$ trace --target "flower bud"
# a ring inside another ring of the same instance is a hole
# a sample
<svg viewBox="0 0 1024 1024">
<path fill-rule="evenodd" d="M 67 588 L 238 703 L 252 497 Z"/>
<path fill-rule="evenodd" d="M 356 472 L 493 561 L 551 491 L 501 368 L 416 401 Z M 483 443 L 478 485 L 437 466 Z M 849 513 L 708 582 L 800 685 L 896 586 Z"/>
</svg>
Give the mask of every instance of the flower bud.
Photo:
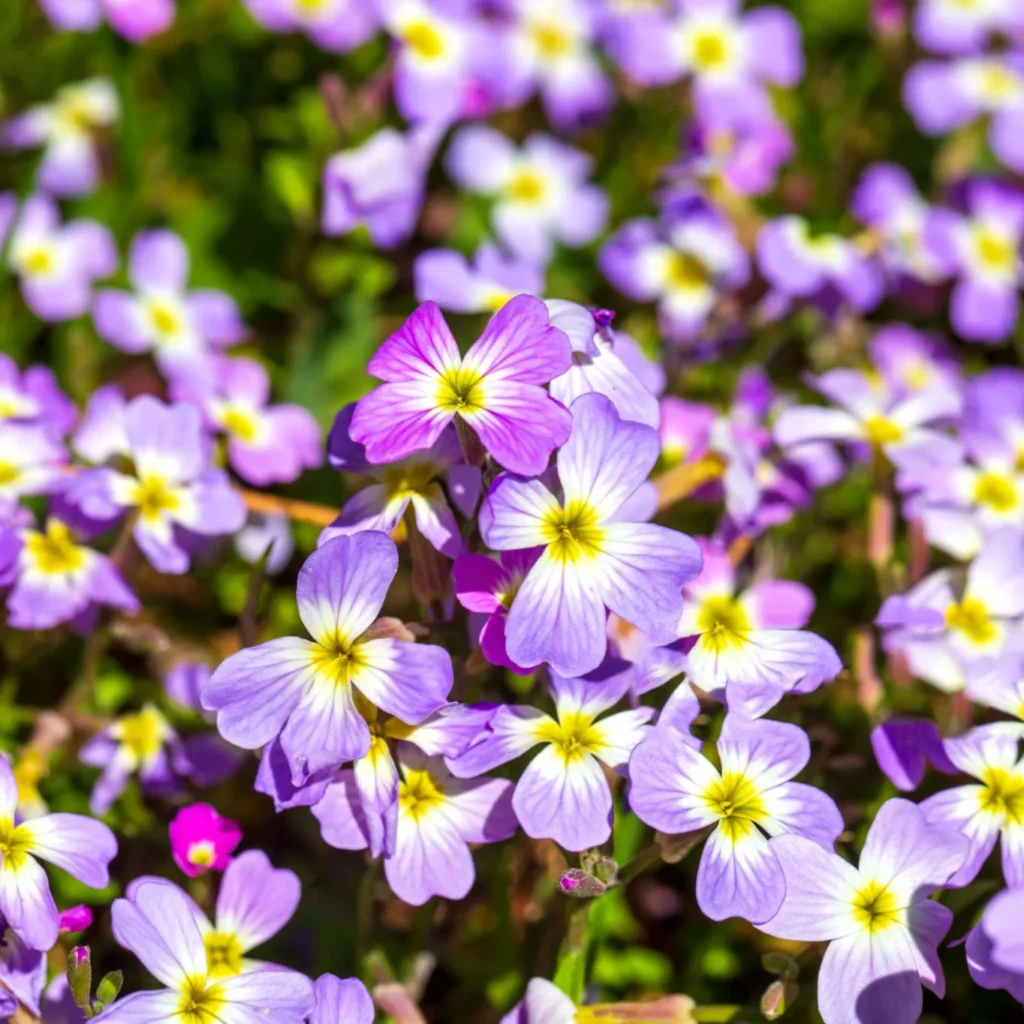
<svg viewBox="0 0 1024 1024">
<path fill-rule="evenodd" d="M 788 981 L 777 980 L 771 983 L 763 994 L 760 1004 L 761 1011 L 764 1017 L 769 1020 L 775 1020 L 782 1016 L 795 1000 L 799 992 L 798 986 Z"/>
<path fill-rule="evenodd" d="M 593 898 L 603 895 L 607 888 L 606 884 L 593 875 L 579 868 L 570 868 L 563 873 L 558 882 L 559 889 L 566 895 L 582 899 Z"/>
</svg>

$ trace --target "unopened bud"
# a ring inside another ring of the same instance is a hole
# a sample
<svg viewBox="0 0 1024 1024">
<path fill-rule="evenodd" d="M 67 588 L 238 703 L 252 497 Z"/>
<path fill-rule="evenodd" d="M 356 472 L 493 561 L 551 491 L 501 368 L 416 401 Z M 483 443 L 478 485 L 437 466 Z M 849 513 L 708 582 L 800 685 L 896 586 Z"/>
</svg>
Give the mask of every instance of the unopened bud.
<svg viewBox="0 0 1024 1024">
<path fill-rule="evenodd" d="M 59 916 L 59 932 L 64 933 L 83 931 L 91 925 L 93 919 L 91 910 L 88 906 L 80 905 L 62 911 Z M 80 950 L 85 947 L 75 947 Z"/>
<path fill-rule="evenodd" d="M 770 984 L 761 998 L 760 1006 L 763 1016 L 768 1020 L 775 1020 L 781 1017 L 797 998 L 799 991 L 798 987 L 791 982 L 778 980 Z"/>
<path fill-rule="evenodd" d="M 607 889 L 607 885 L 595 876 L 579 868 L 570 868 L 563 873 L 559 879 L 558 885 L 560 890 L 566 895 L 582 899 L 593 898 L 603 895 Z"/>
<path fill-rule="evenodd" d="M 799 975 L 799 963 L 791 956 L 782 952 L 773 951 L 766 953 L 762 956 L 762 965 L 767 972 L 776 975 L 784 981 L 796 981 Z"/>
<path fill-rule="evenodd" d="M 123 973 L 119 969 L 105 975 L 98 984 L 96 993 L 97 999 L 104 1007 L 110 1005 L 117 997 L 121 990 L 123 982 Z"/>
<path fill-rule="evenodd" d="M 67 963 L 66 974 L 73 1002 L 88 1015 L 91 1015 L 91 1002 L 92 982 L 90 948 L 86 946 L 73 947 L 69 955 Z"/>
</svg>

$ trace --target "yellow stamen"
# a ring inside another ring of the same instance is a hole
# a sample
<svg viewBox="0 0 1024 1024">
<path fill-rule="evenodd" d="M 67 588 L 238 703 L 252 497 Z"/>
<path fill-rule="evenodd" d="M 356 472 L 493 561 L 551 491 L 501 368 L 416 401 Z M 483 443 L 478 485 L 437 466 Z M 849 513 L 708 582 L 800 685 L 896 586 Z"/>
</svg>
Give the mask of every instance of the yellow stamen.
<svg viewBox="0 0 1024 1024">
<path fill-rule="evenodd" d="M 900 426 L 881 416 L 873 416 L 864 421 L 863 428 L 866 440 L 875 447 L 880 447 L 886 444 L 899 441 L 903 437 L 903 432 Z"/>
<path fill-rule="evenodd" d="M 243 948 L 236 934 L 213 932 L 203 936 L 206 950 L 208 976 L 212 978 L 222 978 L 236 975 L 242 972 Z"/>
<path fill-rule="evenodd" d="M 707 73 L 720 69 L 727 62 L 729 54 L 728 42 L 720 32 L 709 29 L 698 33 L 693 39 L 692 43 L 693 51 L 693 63 L 697 71 Z"/>
<path fill-rule="evenodd" d="M 596 753 L 606 745 L 602 730 L 593 724 L 593 716 L 574 711 L 565 714 L 559 722 L 543 721 L 536 731 L 536 739 L 552 744 L 565 764 L 583 760 L 587 755 Z"/>
<path fill-rule="evenodd" d="M 225 430 L 243 442 L 250 443 L 255 440 L 258 432 L 258 421 L 253 414 L 245 410 L 237 408 L 229 408 L 222 414 L 222 422 Z"/>
<path fill-rule="evenodd" d="M 461 368 L 446 370 L 439 383 L 437 397 L 438 407 L 447 412 L 470 414 L 481 411 L 484 406 L 484 392 L 482 384 L 482 375 L 473 370 Z"/>
<path fill-rule="evenodd" d="M 26 861 L 33 847 L 33 843 L 30 831 L 26 826 L 15 826 L 11 818 L 0 820 L 0 867 L 4 871 L 17 871 Z"/>
<path fill-rule="evenodd" d="M 574 562 L 599 555 L 604 538 L 604 531 L 599 527 L 600 519 L 596 509 L 584 502 L 572 500 L 563 508 L 558 508 L 545 515 L 542 528 L 550 552 L 564 562 Z"/>
<path fill-rule="evenodd" d="M 538 21 L 533 23 L 529 29 L 529 34 L 542 58 L 551 59 L 561 57 L 572 50 L 572 38 L 556 24 Z"/>
<path fill-rule="evenodd" d="M 395 466 L 384 469 L 383 480 L 389 499 L 405 498 L 425 493 L 439 473 L 439 468 L 429 461 L 405 466 Z"/>
<path fill-rule="evenodd" d="M 5 462 L 0 462 L 0 486 L 4 486 L 12 484 L 18 480 L 20 476 L 20 471 L 15 465 Z"/>
<path fill-rule="evenodd" d="M 442 37 L 435 27 L 426 22 L 416 22 L 407 26 L 401 33 L 402 38 L 407 46 L 421 58 L 425 60 L 435 60 L 444 54 L 444 43 Z"/>
<path fill-rule="evenodd" d="M 123 716 L 114 724 L 111 734 L 132 756 L 136 764 L 147 764 L 160 752 L 166 732 L 166 723 L 159 711 L 152 707 L 145 707 L 137 713 Z"/>
<path fill-rule="evenodd" d="M 974 494 L 974 499 L 978 504 L 985 505 L 997 512 L 1002 513 L 1010 512 L 1017 507 L 1020 501 L 1020 497 L 1016 488 L 1013 483 L 1007 476 L 992 472 L 985 472 L 980 475 L 975 483 Z"/>
<path fill-rule="evenodd" d="M 701 637 L 700 644 L 713 650 L 716 655 L 721 655 L 724 651 L 742 648 L 746 642 L 746 635 L 751 629 L 749 617 L 739 603 L 728 595 L 708 597 L 703 603 L 698 613 L 696 625 Z"/>
<path fill-rule="evenodd" d="M 683 291 L 692 291 L 703 288 L 710 280 L 711 274 L 707 266 L 696 256 L 690 253 L 682 252 L 675 252 L 667 259 L 666 274 L 669 284 L 674 290 Z"/>
<path fill-rule="evenodd" d="M 180 501 L 171 484 L 159 476 L 149 475 L 141 477 L 135 489 L 134 501 L 142 518 L 151 521 L 161 518 L 163 514 L 176 511 L 180 506 Z"/>
<path fill-rule="evenodd" d="M 417 822 L 423 817 L 442 805 L 445 799 L 443 788 L 426 771 L 408 770 L 399 786 L 399 807 L 402 814 L 410 817 Z"/>
<path fill-rule="evenodd" d="M 767 815 L 757 787 L 742 773 L 727 772 L 706 790 L 703 797 L 709 809 L 719 817 L 719 824 L 726 837 L 733 842 L 750 834 L 756 823 L 763 820 Z"/>
<path fill-rule="evenodd" d="M 899 922 L 901 909 L 894 893 L 885 886 L 872 880 L 856 893 L 852 904 L 855 919 L 861 928 L 873 934 L 880 932 Z"/>
<path fill-rule="evenodd" d="M 946 627 L 959 632 L 973 643 L 980 646 L 991 642 L 998 637 L 998 630 L 988 613 L 984 604 L 978 598 L 965 598 L 958 604 L 954 602 L 947 607 L 945 614 Z"/>
<path fill-rule="evenodd" d="M 47 575 L 58 575 L 74 573 L 84 565 L 86 558 L 85 550 L 75 544 L 66 525 L 56 520 L 50 520 L 44 533 L 33 531 L 28 533 L 25 538 L 25 550 L 37 570 Z"/>
<path fill-rule="evenodd" d="M 979 795 L 979 800 L 982 810 L 1004 818 L 1007 823 L 1018 825 L 1024 823 L 1024 777 L 1001 767 L 992 767 L 985 770 L 982 776 L 983 789 Z"/>
<path fill-rule="evenodd" d="M 326 642 L 319 643 L 311 654 L 311 660 L 314 668 L 320 676 L 335 686 L 349 686 L 354 678 L 368 664 L 362 652 L 362 645 L 348 641 L 345 637 L 335 636 Z"/>
<path fill-rule="evenodd" d="M 189 978 L 184 984 L 177 1012 L 179 1024 L 213 1024 L 220 1020 L 220 1012 L 225 1004 L 223 989 L 219 985 L 211 984 L 206 978 L 198 979 Z"/>
</svg>

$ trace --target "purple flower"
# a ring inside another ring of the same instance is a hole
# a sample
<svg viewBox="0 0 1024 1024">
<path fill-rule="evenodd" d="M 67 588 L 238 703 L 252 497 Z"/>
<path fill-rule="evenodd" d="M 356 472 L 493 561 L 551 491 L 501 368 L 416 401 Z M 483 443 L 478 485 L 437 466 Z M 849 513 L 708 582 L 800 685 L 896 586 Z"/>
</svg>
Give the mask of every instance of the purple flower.
<svg viewBox="0 0 1024 1024">
<path fill-rule="evenodd" d="M 47 814 L 16 824 L 17 785 L 14 773 L 6 759 L 0 759 L 0 913 L 22 942 L 31 949 L 47 951 L 58 941 L 59 917 L 45 872 L 36 859 L 41 858 L 64 870 L 90 888 L 103 890 L 109 883 L 108 865 L 117 852 L 117 842 L 107 826 L 90 818 L 74 814 Z"/>
<path fill-rule="evenodd" d="M 456 776 L 473 777 L 516 758 L 542 743 L 544 747 L 525 769 L 515 787 L 511 805 L 527 836 L 553 839 L 567 850 L 578 851 L 605 843 L 611 835 L 613 800 L 601 763 L 624 775 L 630 753 L 645 734 L 654 709 L 638 708 L 600 718 L 601 714 L 615 706 L 626 695 L 632 681 L 622 662 L 610 661 L 588 677 L 568 680 L 552 672 L 550 686 L 557 717 L 553 717 L 532 706 L 500 706 L 494 714 L 486 733 L 450 764 Z"/>
<path fill-rule="evenodd" d="M 260 487 L 275 483 L 289 483 L 298 478 L 306 468 L 317 468 L 323 461 L 321 432 L 313 416 L 301 406 L 292 404 L 269 405 L 270 385 L 267 371 L 255 360 L 214 357 L 209 375 L 183 377 L 172 383 L 171 394 L 177 401 L 191 401 L 202 409 L 208 426 L 226 434 L 229 465 L 247 482 Z"/>
<path fill-rule="evenodd" d="M 366 755 L 373 738 L 358 705 L 364 701 L 415 725 L 443 705 L 453 683 L 450 655 L 440 647 L 401 641 L 373 625 L 399 564 L 394 543 L 382 533 L 368 532 L 351 537 L 337 537 L 327 542 L 307 559 L 299 575 L 297 597 L 299 614 L 314 639 L 282 638 L 240 651 L 220 665 L 202 692 L 203 707 L 218 712 L 217 724 L 222 736 L 238 746 L 253 750 L 279 738 L 295 785 L 301 785 L 312 775 Z"/>
<path fill-rule="evenodd" d="M 973 728 L 961 736 L 943 740 L 944 750 L 952 764 L 976 781 L 970 784 L 943 791 L 928 798 L 920 805 L 929 823 L 962 832 L 970 843 L 967 857 L 949 881 L 950 886 L 964 886 L 973 881 L 997 843 L 1001 839 L 1002 867 L 1005 881 L 1012 889 L 1024 885 L 1024 759 L 1018 760 L 1018 747 L 1022 731 L 1020 723 L 998 722 Z"/>
<path fill-rule="evenodd" d="M 1005 530 L 995 534 L 961 576 L 948 569 L 932 573 L 906 593 L 886 599 L 875 622 L 885 632 L 885 650 L 901 652 L 914 674 L 947 693 L 962 689 L 969 675 L 1000 655 L 1024 618 L 1024 537 L 1014 531 Z"/>
<path fill-rule="evenodd" d="M 972 702 L 1003 711 L 1015 719 L 1024 720 L 1024 647 L 1016 631 L 1010 638 L 1007 651 L 980 670 L 971 672 L 965 684 L 965 690 Z"/>
<path fill-rule="evenodd" d="M 700 332 L 722 293 L 734 291 L 746 284 L 749 274 L 748 259 L 737 238 L 732 224 L 715 207 L 697 196 L 680 202 L 657 223 L 646 219 L 632 220 L 621 227 L 603 247 L 599 257 L 600 270 L 614 286 L 632 299 L 642 302 L 657 301 L 661 329 L 674 341 L 692 341 Z"/>
<path fill-rule="evenodd" d="M 757 257 L 760 271 L 778 293 L 784 296 L 813 302 L 830 314 L 836 312 L 844 303 L 863 313 L 872 310 L 884 295 L 884 282 L 876 265 L 859 251 L 853 243 L 836 234 L 825 234 L 811 237 L 807 223 L 798 216 L 788 215 L 768 222 L 761 230 L 757 242 Z"/>
<path fill-rule="evenodd" d="M 91 192 L 100 180 L 101 170 L 95 139 L 96 133 L 113 125 L 119 117 L 119 101 L 113 85 L 107 79 L 95 78 L 84 82 L 63 87 L 59 90 L 53 102 L 35 106 L 7 122 L 1 131 L 4 148 L 17 150 L 44 146 L 44 152 L 38 172 L 38 182 L 42 189 L 56 196 L 78 196 Z"/>
<path fill-rule="evenodd" d="M 471 612 L 486 616 L 477 638 L 482 654 L 492 664 L 505 667 L 518 674 L 527 675 L 531 669 L 514 663 L 507 653 L 505 630 L 508 611 L 525 577 L 540 555 L 536 548 L 523 551 L 503 551 L 498 562 L 482 554 L 463 554 L 458 557 L 453 566 L 453 587 L 456 598 L 462 606 Z"/>
<path fill-rule="evenodd" d="M 0 946 L 0 1019 L 6 1020 L 16 1015 L 19 1003 L 35 1016 L 40 1016 L 40 1004 L 47 977 L 47 957 L 43 951 L 28 947 L 16 933 L 8 927 L 7 922 L 0 916 L 0 935 L 2 939 Z"/>
<path fill-rule="evenodd" d="M 557 242 L 574 249 L 589 244 L 603 230 L 609 213 L 606 192 L 587 181 L 594 165 L 590 156 L 548 135 L 532 134 L 520 148 L 495 129 L 484 125 L 472 125 L 461 128 L 454 138 L 444 161 L 449 176 L 464 189 L 494 197 L 492 220 L 497 236 L 517 255 L 538 265 L 547 265 Z"/>
<path fill-rule="evenodd" d="M 0 245 L 10 236 L 8 258 L 10 267 L 19 276 L 22 295 L 29 308 L 41 319 L 53 322 L 75 319 L 88 311 L 93 301 L 92 288 L 95 280 L 111 275 L 117 269 L 118 259 L 115 242 L 107 228 L 91 220 L 76 220 L 61 224 L 59 208 L 53 199 L 42 195 L 31 196 L 19 206 L 14 196 L 7 193 L 0 195 Z"/>
<path fill-rule="evenodd" d="M 922 782 L 928 764 L 947 774 L 956 774 L 957 770 L 946 755 L 938 728 L 933 722 L 925 719 L 912 719 L 896 717 L 874 728 L 871 734 L 871 743 L 879 768 L 898 789 L 904 792 L 913 791 Z"/>
<path fill-rule="evenodd" d="M 694 1001 L 687 996 L 675 995 L 648 1002 L 592 1004 L 579 1007 L 552 982 L 541 978 L 532 978 L 527 985 L 524 997 L 511 1011 L 502 1018 L 500 1024 L 582 1024 L 586 1021 L 606 1021 L 610 1024 L 624 1024 L 628 1021 L 644 1022 L 648 1024 L 689 1024 L 693 1019 Z"/>
<path fill-rule="evenodd" d="M 959 0 L 921 0 L 914 10 L 914 34 L 922 47 L 940 53 L 970 53 L 982 50 L 991 35 L 1001 31 L 1011 32 L 1021 26 L 1020 12 L 1010 5 L 999 2 L 964 3 Z"/>
<path fill-rule="evenodd" d="M 265 28 L 276 33 L 303 32 L 318 46 L 330 52 L 346 52 L 357 47 L 369 39 L 380 26 L 375 4 L 364 3 L 359 0 L 319 0 L 311 3 L 306 0 L 244 0 L 246 6 L 254 18 Z"/>
<path fill-rule="evenodd" d="M 136 955 L 165 988 L 124 996 L 105 1011 L 102 1019 L 113 1024 L 135 1024 L 143 1020 L 159 1021 L 183 1014 L 182 1006 L 195 1017 L 226 1017 L 241 1024 L 301 1024 L 314 1008 L 314 985 L 302 975 L 282 968 L 258 966 L 251 970 L 223 972 L 223 964 L 234 966 L 220 950 L 211 950 L 196 919 L 198 908 L 179 888 L 163 880 L 146 880 L 135 888 L 130 899 L 116 899 L 112 909 L 113 932 L 119 943 Z M 256 904 L 268 900 L 276 913 L 280 890 L 266 884 L 277 881 L 264 875 L 256 892 Z M 249 907 L 253 906 L 254 892 L 244 893 Z"/>
<path fill-rule="evenodd" d="M 399 760 L 398 813 L 394 851 L 385 855 L 384 866 L 386 878 L 394 893 L 407 903 L 420 906 L 435 895 L 454 900 L 466 897 L 476 877 L 469 844 L 503 841 L 513 835 L 518 826 L 511 807 L 511 782 L 489 778 L 459 779 L 451 775 L 440 757 L 429 757 L 413 747 L 404 746 Z M 320 823 L 322 836 L 327 843 L 339 849 L 364 849 L 370 845 L 370 834 L 360 801 L 354 772 L 346 770 L 338 773 L 312 811 Z"/>
<path fill-rule="evenodd" d="M 366 462 L 364 445 L 350 439 L 349 432 L 355 406 L 349 404 L 338 413 L 328 441 L 328 460 L 333 467 L 345 472 L 369 475 L 381 481 L 363 488 L 347 501 L 337 519 L 321 533 L 319 544 L 335 537 L 373 530 L 389 534 L 398 526 L 410 505 L 414 515 L 417 529 L 439 551 L 453 559 L 461 554 L 465 547 L 451 506 L 440 481 L 445 478 L 452 503 L 468 518 L 472 518 L 480 495 L 481 477 L 479 469 L 465 465 L 462 450 L 453 428 L 445 429 L 430 448 L 384 466 Z"/>
<path fill-rule="evenodd" d="M 662 458 L 670 464 L 697 462 L 704 458 L 709 444 L 711 427 L 717 417 L 716 411 L 710 406 L 689 402 L 672 394 L 660 398 L 660 418 L 659 433 Z"/>
<path fill-rule="evenodd" d="M 86 516 L 103 522 L 115 519 L 128 509 L 137 509 L 133 535 L 140 548 L 156 569 L 169 573 L 184 573 L 189 567 L 188 537 L 193 536 L 214 536 L 234 533 L 245 523 L 245 509 L 240 497 L 231 487 L 224 472 L 210 467 L 210 444 L 202 426 L 200 411 L 192 405 L 167 405 L 150 396 L 142 396 L 130 402 L 124 412 L 124 429 L 134 471 L 131 475 L 102 467 L 81 472 L 68 487 L 66 498 Z"/>
<path fill-rule="evenodd" d="M 406 240 L 414 230 L 425 195 L 425 179 L 439 139 L 439 133 L 433 126 L 412 129 L 405 135 L 392 128 L 382 128 L 358 147 L 336 153 L 326 161 L 323 177 L 324 206 L 322 216 L 322 231 L 329 236 L 346 234 L 361 225 L 365 225 L 374 243 L 381 248 L 394 248 Z"/>
<path fill-rule="evenodd" d="M 235 536 L 234 543 L 236 552 L 242 559 L 250 564 L 255 564 L 269 551 L 264 569 L 269 576 L 277 575 L 285 569 L 291 560 L 295 547 L 289 517 L 282 515 L 261 515 L 250 513 L 247 524 Z"/>
<path fill-rule="evenodd" d="M 944 993 L 944 980 L 936 949 L 952 925 L 952 911 L 929 898 L 935 889 L 945 885 L 963 861 L 967 843 L 957 833 L 928 824 L 920 808 L 900 798 L 887 801 L 875 817 L 862 849 L 859 868 L 801 835 L 781 835 L 769 843 L 785 879 L 785 898 L 779 913 L 758 927 L 766 933 L 786 940 L 829 943 L 818 976 L 818 1009 L 825 1024 L 858 1024 L 863 1021 L 914 1024 L 922 1012 L 922 984 L 941 998 Z"/>
<path fill-rule="evenodd" d="M 0 425 L 11 422 L 46 425 L 62 437 L 71 431 L 77 417 L 75 406 L 61 390 L 52 371 L 47 367 L 39 365 L 28 367 L 22 374 L 15 362 L 8 356 L 0 354 Z"/>
<path fill-rule="evenodd" d="M 196 877 L 210 870 L 224 871 L 231 862 L 231 854 L 242 839 L 242 832 L 236 822 L 222 817 L 210 804 L 196 803 L 182 808 L 169 825 L 169 837 L 172 855 L 179 868 L 190 877 Z"/>
<path fill-rule="evenodd" d="M 621 659 L 629 664 L 631 699 L 661 686 L 686 670 L 686 656 L 683 643 L 679 640 L 660 645 L 652 644 L 646 634 L 631 623 L 614 614 L 608 616 L 607 631 L 610 655 Z"/>
<path fill-rule="evenodd" d="M 41 6 L 53 25 L 59 29 L 74 31 L 91 31 L 106 20 L 114 30 L 131 42 L 143 42 L 169 28 L 175 18 L 175 0 L 40 0 Z"/>
<path fill-rule="evenodd" d="M 900 323 L 889 323 L 876 332 L 869 343 L 869 357 L 871 365 L 879 371 L 887 388 L 894 396 L 905 397 L 939 388 L 956 393 L 963 391 L 962 370 L 949 348 L 936 337 L 923 333 L 908 325 Z"/>
<path fill-rule="evenodd" d="M 485 243 L 479 247 L 471 263 L 460 253 L 454 250 L 442 249 L 428 250 L 416 257 L 413 268 L 416 298 L 420 302 L 434 301 L 444 310 L 458 313 L 495 312 L 518 294 L 539 295 L 543 291 L 544 273 L 531 262 L 512 255 L 506 257 L 496 245 Z"/>
<path fill-rule="evenodd" d="M 660 410 L 657 397 L 648 387 L 656 382 L 660 391 L 664 388 L 664 377 L 659 367 L 649 363 L 634 340 L 627 335 L 612 330 L 609 324 L 600 322 L 601 312 L 594 313 L 579 304 L 550 298 L 546 303 L 551 317 L 551 324 L 565 332 L 573 349 L 572 364 L 567 372 L 551 381 L 550 392 L 555 399 L 568 406 L 581 395 L 593 392 L 603 394 L 611 400 L 622 418 L 657 428 L 660 421 Z"/>
<path fill-rule="evenodd" d="M 480 339 L 462 357 L 454 338 L 435 303 L 421 304 L 399 331 L 383 343 L 368 363 L 368 372 L 386 382 L 358 402 L 349 428 L 352 439 L 366 445 L 366 456 L 372 463 L 391 462 L 431 447 L 456 417 L 473 431 L 493 458 L 510 471 L 533 475 L 545 470 L 552 450 L 567 441 L 572 421 L 567 410 L 548 396 L 541 385 L 569 369 L 571 354 L 565 334 L 550 325 L 548 312 L 541 300 L 525 295 L 514 298 L 494 315 Z"/>
<path fill-rule="evenodd" d="M 966 943 L 967 963 L 973 980 L 984 989 L 1006 989 L 1019 1003 L 1024 1003 L 1024 961 L 1020 933 L 1020 924 L 1024 910 L 1024 890 L 1011 888 L 996 895 L 987 905 L 979 922 L 968 935 Z"/>
<path fill-rule="evenodd" d="M 234 301 L 222 292 L 210 289 L 186 290 L 189 268 L 189 254 L 182 240 L 171 231 L 142 231 L 133 240 L 129 256 L 129 277 L 134 291 L 106 290 L 97 293 L 93 317 L 99 335 L 123 351 L 133 353 L 152 351 L 162 372 L 168 376 L 208 372 L 210 350 L 235 344 L 245 338 L 246 330 Z"/>
<path fill-rule="evenodd" d="M 0 587 L 7 583 L 11 588 L 7 596 L 8 624 L 19 629 L 51 629 L 64 622 L 73 622 L 79 629 L 90 630 L 99 606 L 112 607 L 133 615 L 140 609 L 138 601 L 108 557 L 75 541 L 68 526 L 57 518 L 49 518 L 44 531 L 26 527 L 18 532 L 19 547 L 17 561 L 6 574 L 0 569 Z"/>
<path fill-rule="evenodd" d="M 664 527 L 633 521 L 625 509 L 657 460 L 660 442 L 654 429 L 621 419 L 610 400 L 599 394 L 587 394 L 572 403 L 573 435 L 557 455 L 561 501 L 540 481 L 504 474 L 494 482 L 481 510 L 480 527 L 485 543 L 497 552 L 543 547 L 539 561 L 530 569 L 508 613 L 506 632 L 508 656 L 517 664 L 531 666 L 547 661 L 557 673 L 569 677 L 584 675 L 600 666 L 606 651 L 605 621 L 607 608 L 647 632 L 653 644 L 674 640 L 681 607 L 680 588 L 700 572 L 700 550 L 690 537 Z"/>
<path fill-rule="evenodd" d="M 776 915 L 786 893 L 786 881 L 766 835 L 793 834 L 829 852 L 844 825 L 833 799 L 814 787 L 790 781 L 805 767 L 810 757 L 810 743 L 804 731 L 794 724 L 764 720 L 749 720 L 732 713 L 727 717 L 717 744 L 720 771 L 675 729 L 659 726 L 637 745 L 629 761 L 630 778 L 629 805 L 641 820 L 664 833 L 678 835 L 714 826 L 703 851 L 697 876 L 696 897 L 703 913 L 715 921 L 737 916 L 759 924 Z"/>
<path fill-rule="evenodd" d="M 807 693 L 839 674 L 842 665 L 833 647 L 823 638 L 802 629 L 814 608 L 814 596 L 804 584 L 783 580 L 761 580 L 737 596 L 735 572 L 727 551 L 704 541 L 702 572 L 683 589 L 683 608 L 677 635 L 694 639 L 687 653 L 687 675 L 692 683 L 752 717 L 763 715 L 787 693 Z"/>
<path fill-rule="evenodd" d="M 1001 341 L 1013 331 L 1018 315 L 1018 294 L 1022 280 L 1021 244 L 1024 237 L 1024 194 L 995 181 L 976 180 L 968 184 L 966 192 L 967 213 L 962 215 L 949 209 L 935 209 L 930 213 L 925 230 L 926 243 L 949 275 L 957 278 L 951 295 L 950 320 L 957 333 L 967 341 L 991 343 Z"/>
<path fill-rule="evenodd" d="M 315 984 L 316 1006 L 310 1018 L 310 1024 L 373 1024 L 375 1015 L 373 1002 L 363 983 L 355 978 L 340 979 L 332 974 L 324 974 L 318 978 Z"/>
<path fill-rule="evenodd" d="M 65 475 L 64 467 L 67 461 L 67 451 L 49 428 L 42 425 L 0 422 L 0 507 L 17 502 L 24 497 L 51 492 L 60 488 Z"/>
</svg>

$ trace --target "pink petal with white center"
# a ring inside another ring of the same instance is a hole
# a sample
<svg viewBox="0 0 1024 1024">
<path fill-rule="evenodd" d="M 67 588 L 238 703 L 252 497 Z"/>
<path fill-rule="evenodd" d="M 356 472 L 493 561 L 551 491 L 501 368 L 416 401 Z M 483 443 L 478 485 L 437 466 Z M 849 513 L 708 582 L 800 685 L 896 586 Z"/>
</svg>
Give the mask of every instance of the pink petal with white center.
<svg viewBox="0 0 1024 1024">
<path fill-rule="evenodd" d="M 740 603 L 754 629 L 800 629 L 805 626 L 814 609 L 815 602 L 813 594 L 808 587 L 794 581 L 782 580 L 765 580 L 752 585 L 740 596 Z"/>
<path fill-rule="evenodd" d="M 439 384 L 434 378 L 422 377 L 381 385 L 358 402 L 352 418 L 350 435 L 353 440 L 365 445 L 367 461 L 377 464 L 394 462 L 434 446 L 454 417 L 454 413 L 441 408 L 438 403 Z"/>
<path fill-rule="evenodd" d="M 387 382 L 434 381 L 446 371 L 459 366 L 461 361 L 457 344 L 436 303 L 427 302 L 417 308 L 398 331 L 383 342 L 368 364 L 367 369 L 371 375 Z"/>
<path fill-rule="evenodd" d="M 291 870 L 274 868 L 266 854 L 258 850 L 249 850 L 236 857 L 225 871 L 217 900 L 217 929 L 235 934 L 246 952 L 268 940 L 285 926 L 293 915 L 299 903 L 301 888 L 298 877 Z"/>
</svg>

